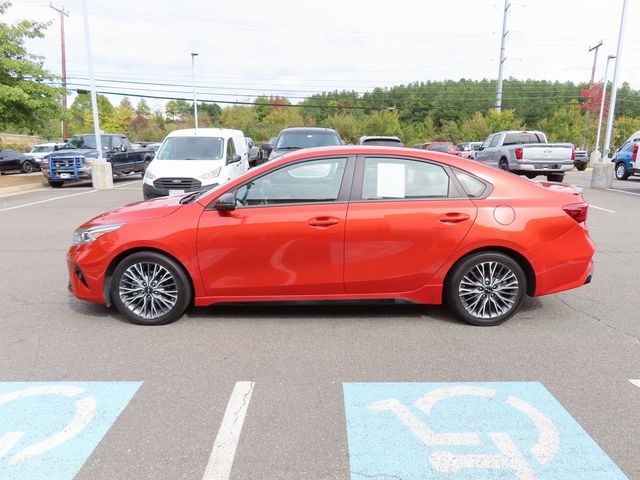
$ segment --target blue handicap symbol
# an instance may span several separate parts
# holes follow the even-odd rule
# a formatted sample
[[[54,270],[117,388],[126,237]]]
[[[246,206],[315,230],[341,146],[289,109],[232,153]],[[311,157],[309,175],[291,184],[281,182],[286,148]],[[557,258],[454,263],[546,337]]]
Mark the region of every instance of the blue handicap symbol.
[[[382,478],[468,480],[620,480],[628,479],[540,382],[508,382],[472,383],[347,383],[343,384],[348,439],[351,479]]]
[[[0,479],[41,480],[72,480],[83,464],[127,405],[140,386],[142,382],[0,382]]]

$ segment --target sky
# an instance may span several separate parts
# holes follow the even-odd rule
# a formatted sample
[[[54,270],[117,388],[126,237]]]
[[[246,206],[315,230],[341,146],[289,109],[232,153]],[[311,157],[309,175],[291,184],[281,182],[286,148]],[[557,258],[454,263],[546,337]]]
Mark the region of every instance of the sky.
[[[399,0],[392,2],[353,0],[311,2],[276,0],[236,0],[232,2],[197,0],[87,0],[95,72],[99,91],[128,93],[134,104],[138,101],[133,94],[169,97],[192,98],[191,52],[198,52],[194,65],[199,99],[222,101],[252,101],[259,94],[288,96],[294,102],[315,92],[339,90],[368,90],[419,81],[497,78],[504,0]],[[588,82],[594,57],[587,49],[602,40],[595,78],[602,81],[607,55],[615,55],[623,0],[512,0],[508,22],[505,78]],[[52,22],[44,39],[29,40],[28,50],[45,58],[45,68],[58,75],[61,70],[59,14],[50,8],[48,0],[14,0],[3,22],[25,19]],[[64,5],[70,16],[65,19],[69,88],[82,88],[89,83],[81,0],[54,0],[55,7]],[[629,0],[619,80],[640,88],[640,2]],[[164,100],[147,100],[153,108],[162,108]],[[110,95],[111,102],[118,102],[121,96]]]

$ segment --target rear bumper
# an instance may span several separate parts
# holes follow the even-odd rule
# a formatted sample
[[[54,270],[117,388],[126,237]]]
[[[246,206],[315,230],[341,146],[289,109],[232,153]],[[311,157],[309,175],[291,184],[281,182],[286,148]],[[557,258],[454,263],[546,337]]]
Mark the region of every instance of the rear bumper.
[[[545,174],[550,173],[563,173],[572,170],[574,167],[574,162],[533,162],[528,163],[525,161],[514,164],[512,170],[517,172],[519,171],[531,173]]]
[[[579,287],[590,282],[593,274],[595,245],[589,236],[586,228],[581,225],[577,225],[561,237],[529,252],[530,262],[536,274],[536,286],[534,296],[541,296]]]

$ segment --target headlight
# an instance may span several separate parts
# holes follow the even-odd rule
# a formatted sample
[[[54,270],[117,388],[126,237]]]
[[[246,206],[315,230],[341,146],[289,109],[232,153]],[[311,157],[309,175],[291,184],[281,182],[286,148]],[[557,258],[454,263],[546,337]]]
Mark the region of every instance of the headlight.
[[[145,172],[144,177],[149,180],[152,180],[158,176],[156,175],[147,168]]]
[[[109,225],[103,225],[91,227],[85,229],[79,230],[75,230],[73,238],[73,245],[78,245],[90,243],[94,241],[101,236],[116,230],[120,228],[124,224],[111,224]]]
[[[221,170],[221,166],[220,166],[215,169],[211,171],[205,173],[200,176],[201,178],[206,179],[214,178],[218,176],[220,174]]]

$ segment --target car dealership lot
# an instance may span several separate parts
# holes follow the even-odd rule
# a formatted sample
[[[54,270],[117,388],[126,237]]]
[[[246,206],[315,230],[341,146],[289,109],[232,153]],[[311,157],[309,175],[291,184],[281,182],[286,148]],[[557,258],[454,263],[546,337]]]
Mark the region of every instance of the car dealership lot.
[[[0,198],[0,246],[2,253],[0,347],[2,354],[1,381],[67,384],[71,382],[142,382],[116,420],[104,420],[106,431],[79,461],[77,479],[188,479],[219,478],[207,468],[216,437],[224,438],[225,430],[218,433],[237,382],[254,382],[250,402],[230,405],[231,417],[246,407],[246,418],[229,423],[239,436],[230,478],[394,478],[387,472],[359,469],[376,445],[361,440],[362,422],[352,421],[358,399],[378,387],[344,386],[353,382],[421,382],[418,392],[428,392],[431,382],[484,382],[474,387],[497,391],[512,388],[510,383],[498,387],[488,382],[540,382],[629,478],[640,478],[640,389],[628,380],[640,378],[640,299],[637,286],[640,267],[640,178],[617,183],[608,191],[586,189],[585,197],[592,206],[587,224],[598,248],[593,283],[562,294],[526,300],[520,313],[504,325],[491,328],[472,327],[457,321],[445,308],[413,306],[232,306],[191,309],[179,322],[161,327],[139,327],[124,322],[114,311],[75,300],[68,294],[65,255],[74,228],[100,212],[142,199],[141,181],[133,177],[117,182],[114,191],[95,191],[87,184]],[[388,428],[389,452],[409,462],[408,450],[421,444],[405,445],[394,436],[404,426],[390,416],[377,430]],[[566,181],[589,187],[590,172],[570,172]],[[0,478],[12,478],[10,466],[0,450]],[[547,400],[533,406],[551,417],[558,407]],[[414,394],[408,386],[397,387],[397,397]],[[233,440],[222,451],[222,457],[233,453]],[[566,442],[563,429],[558,427],[561,447]],[[93,383],[82,386],[92,393]],[[112,389],[131,387],[117,383]],[[582,478],[575,473],[563,478]]]

